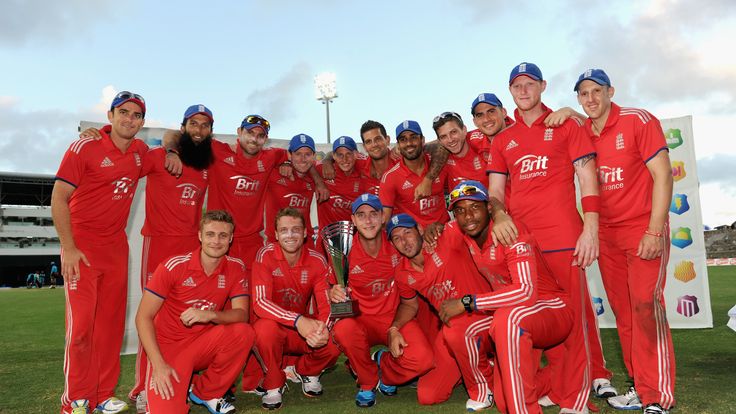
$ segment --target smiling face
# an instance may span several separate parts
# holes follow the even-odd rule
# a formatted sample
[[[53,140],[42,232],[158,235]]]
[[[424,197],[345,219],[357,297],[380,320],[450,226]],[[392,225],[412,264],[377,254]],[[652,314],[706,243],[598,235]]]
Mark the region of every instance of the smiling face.
[[[214,259],[220,258],[226,254],[229,248],[233,235],[233,226],[232,224],[220,221],[210,221],[203,224],[199,234],[199,239],[201,243],[203,253],[207,256]]]
[[[361,136],[365,150],[372,159],[382,159],[388,155],[389,151],[389,138],[381,133],[381,128],[375,128],[362,133]]]
[[[412,131],[407,130],[401,133],[397,138],[397,143],[399,151],[406,160],[417,160],[422,154],[424,143],[424,137]]]
[[[199,144],[212,135],[212,124],[209,118],[202,114],[197,114],[189,118],[188,118],[184,126],[181,127],[181,132],[187,132],[191,137],[193,143]]]
[[[465,127],[461,127],[455,120],[449,120],[436,129],[437,137],[440,144],[452,154],[457,155],[462,155],[466,147],[466,135],[467,131]]]
[[[601,85],[591,80],[585,80],[579,84],[577,99],[584,111],[592,120],[596,120],[605,116],[609,113],[611,105],[611,99],[615,92],[614,88]]]
[[[306,174],[309,170],[314,164],[315,160],[315,153],[310,148],[306,147],[302,147],[297,150],[289,154],[291,161],[293,166],[296,171],[302,174]]]
[[[238,134],[238,140],[243,151],[250,156],[256,155],[260,152],[268,138],[267,132],[261,126],[256,126],[249,129],[243,128],[238,128],[237,132]]]
[[[490,220],[490,216],[486,202],[466,199],[458,201],[454,204],[452,211],[459,227],[463,232],[474,238],[479,236],[488,227]]]
[[[374,209],[369,205],[365,204],[360,206],[351,217],[352,221],[360,235],[367,240],[371,240],[375,239],[379,236],[382,229],[382,212]]]
[[[517,76],[509,87],[510,92],[519,110],[524,111],[529,111],[541,104],[541,95],[546,88],[546,81],[538,81],[526,76]]]
[[[399,252],[399,253],[408,258],[411,259],[420,254],[423,243],[423,241],[417,227],[406,228],[408,227],[397,227],[391,232],[390,239],[392,243]]]
[[[276,225],[276,238],[282,250],[287,253],[296,253],[301,249],[304,243],[307,233],[303,220],[301,218],[289,216],[282,216],[278,218]]]
[[[142,108],[137,104],[131,101],[128,101],[108,112],[108,119],[111,124],[112,134],[120,138],[129,140],[135,137],[144,124],[144,114]]]
[[[493,137],[505,128],[505,120],[507,113],[503,107],[498,107],[482,102],[474,107],[473,118],[473,123],[482,133],[489,137]]]
[[[351,150],[345,147],[339,147],[333,154],[333,158],[338,168],[342,171],[346,173],[350,173],[353,169],[355,164],[356,159],[355,155],[356,151]]]

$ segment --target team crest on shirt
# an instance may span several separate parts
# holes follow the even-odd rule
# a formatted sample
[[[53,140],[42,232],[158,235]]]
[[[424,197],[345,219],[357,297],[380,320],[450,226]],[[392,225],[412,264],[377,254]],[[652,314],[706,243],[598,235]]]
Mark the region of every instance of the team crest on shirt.
[[[624,148],[624,138],[622,133],[618,133],[616,137],[615,146],[616,146],[616,150],[623,150]]]
[[[232,166],[235,166],[235,161],[233,156],[229,156],[224,159],[223,162]]]
[[[432,259],[434,263],[437,267],[439,267],[443,266],[444,263],[443,262],[437,253],[436,252],[432,254]]]
[[[107,157],[105,157],[102,161],[100,165],[101,168],[112,167],[114,166],[114,163]]]
[[[265,172],[265,168],[263,163],[262,160],[258,160],[257,163],[257,168],[258,172]]]
[[[507,151],[508,151],[519,146],[518,145],[513,138],[507,145],[505,149]]]
[[[491,247],[489,250],[489,258],[491,261],[495,261],[497,260],[497,256],[496,251],[497,247]]]
[[[360,183],[359,181],[355,181],[353,187],[353,192],[356,193],[359,191]]]
[[[307,284],[309,276],[308,270],[305,269],[301,271],[301,273],[300,280],[302,284]]]
[[[408,180],[404,182],[402,186],[402,190],[405,190],[413,187],[413,185]]]
[[[140,155],[137,153],[133,153],[134,158],[135,160],[136,166],[140,167],[142,165]]]
[[[400,259],[398,255],[397,254],[393,254],[391,257],[392,268],[393,267],[397,267],[400,261]]]
[[[473,166],[475,170],[480,170],[482,167],[482,165],[479,157],[477,155],[473,160]]]
[[[312,187],[310,183],[306,183],[306,188],[308,191],[312,191]]]
[[[208,174],[207,169],[203,169],[205,170],[202,170],[202,177],[204,181],[208,180]]]
[[[224,274],[220,274],[219,276],[218,274],[218,283],[217,288],[222,289],[224,289],[226,285],[226,281],[225,276]]]
[[[552,141],[553,137],[553,129],[551,128],[547,128],[544,133],[544,141]]]

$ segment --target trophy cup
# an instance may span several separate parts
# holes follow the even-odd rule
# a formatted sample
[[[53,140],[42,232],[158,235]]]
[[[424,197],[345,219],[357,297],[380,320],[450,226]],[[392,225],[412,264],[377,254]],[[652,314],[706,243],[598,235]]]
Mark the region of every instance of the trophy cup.
[[[335,274],[337,281],[343,288],[347,288],[349,271],[348,260],[348,254],[352,246],[354,227],[351,221],[338,221],[325,226],[321,231],[321,238],[331,266]],[[353,307],[353,303],[349,296],[345,302],[337,303],[331,303],[331,319],[335,320],[341,318],[351,317],[355,315]]]

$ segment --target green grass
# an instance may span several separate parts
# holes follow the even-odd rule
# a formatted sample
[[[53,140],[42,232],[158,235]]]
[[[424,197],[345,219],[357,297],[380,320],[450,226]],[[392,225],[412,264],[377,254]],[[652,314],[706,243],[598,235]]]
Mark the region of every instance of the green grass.
[[[3,322],[0,332],[0,414],[59,413],[59,399],[63,386],[62,370],[64,326],[64,301],[62,289],[14,289],[0,291],[0,314]],[[736,267],[709,267],[713,315],[715,328],[698,330],[674,330],[673,335],[677,360],[677,374],[676,397],[678,401],[676,413],[736,413],[736,403],[731,395],[736,366],[735,333],[726,326],[728,309],[736,303]],[[355,385],[340,363],[336,370],[323,376],[325,395],[317,399],[305,398],[294,385],[285,395],[283,412],[292,413],[327,411],[335,413],[360,411],[354,405]],[[463,412],[466,395],[462,387],[458,387],[450,400],[438,406],[420,407],[416,404],[415,391],[404,387],[395,398],[379,396],[377,404],[370,413],[448,412]],[[609,367],[614,373],[614,383],[620,391],[625,390],[627,380],[615,330],[605,328],[602,332],[605,352]],[[122,373],[117,395],[123,398],[131,387],[134,379],[133,370],[135,355],[122,356]],[[260,398],[250,395],[238,394],[238,412],[262,413]],[[593,399],[601,408],[602,413],[618,412],[607,407],[602,401]],[[206,410],[195,406],[191,413],[204,414]],[[558,409],[546,409],[544,413],[555,413]]]

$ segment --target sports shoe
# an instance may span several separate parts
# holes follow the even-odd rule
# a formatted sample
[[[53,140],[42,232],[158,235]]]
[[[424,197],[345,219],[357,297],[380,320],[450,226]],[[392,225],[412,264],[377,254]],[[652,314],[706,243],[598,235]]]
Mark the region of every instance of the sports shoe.
[[[236,398],[235,393],[233,388],[232,387],[226,391],[222,398],[227,402],[231,404],[235,402]]]
[[[110,397],[97,406],[95,411],[104,414],[114,414],[122,412],[128,410],[128,404],[125,402],[115,397]]]
[[[310,397],[317,397],[322,395],[323,391],[319,376],[307,376],[296,374],[300,376],[301,387],[304,395]]]
[[[198,397],[190,390],[189,394],[189,398],[193,403],[204,406],[212,414],[220,414],[235,413],[235,407],[231,404],[227,402],[222,398],[218,398],[209,400],[203,400]]]
[[[642,410],[642,404],[634,387],[632,385],[625,394],[612,397],[608,398],[607,401],[610,406],[616,409],[623,410]]]
[[[387,385],[383,383],[381,379],[380,362],[382,356],[387,349],[380,349],[372,354],[371,358],[376,362],[378,369],[378,373],[379,379],[377,388],[383,395],[388,396],[393,396],[397,394],[397,386],[393,385]]]
[[[293,365],[289,365],[283,369],[284,372],[287,380],[291,381],[293,383],[299,383],[302,381],[301,380],[300,376],[296,373],[295,366]]]
[[[267,393],[267,389],[266,391],[262,386],[258,385],[255,389],[242,391],[247,394],[254,394],[261,397]]]
[[[262,398],[262,408],[269,410],[275,410],[281,408],[282,404],[282,396],[284,388],[280,388],[272,389],[266,391]]]
[[[545,395],[538,399],[538,404],[543,407],[551,407],[557,405],[557,404],[550,399],[549,396]]]
[[[141,391],[136,397],[135,403],[136,405],[136,413],[139,414],[144,414],[148,412],[147,398],[146,391]]]
[[[89,401],[85,399],[81,399],[79,400],[75,400],[71,402],[70,407],[71,409],[70,414],[89,414]]]
[[[618,391],[614,388],[609,380],[605,378],[599,378],[592,381],[592,391],[595,397],[600,398],[608,398],[613,397],[618,395]]]
[[[466,411],[473,412],[483,410],[492,407],[493,403],[493,394],[489,393],[486,399],[482,401],[477,401],[469,398],[466,402]]]
[[[371,389],[372,390],[359,390],[356,395],[355,402],[358,407],[365,408],[371,407],[375,405],[376,399],[376,394],[375,390]]]
[[[653,403],[654,404],[649,404],[644,408],[643,413],[644,414],[669,414],[669,410],[662,408],[659,404]]]

